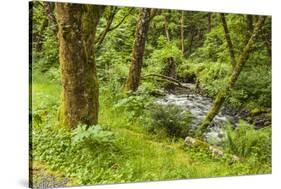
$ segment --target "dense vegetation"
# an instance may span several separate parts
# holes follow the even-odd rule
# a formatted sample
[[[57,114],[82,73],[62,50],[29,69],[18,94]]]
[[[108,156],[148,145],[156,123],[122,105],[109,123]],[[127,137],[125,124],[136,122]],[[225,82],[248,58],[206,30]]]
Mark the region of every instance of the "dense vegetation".
[[[69,179],[67,185],[129,182],[237,175],[271,173],[271,17],[263,16],[199,12],[106,6],[83,5],[41,2],[37,1],[32,3],[30,10],[31,22],[31,48],[32,58],[30,64],[30,157],[32,170],[41,169],[47,173],[62,175]],[[194,116],[191,111],[175,104],[166,105],[157,103],[157,99],[171,93],[176,95],[180,92],[186,94],[192,94],[208,97],[214,101],[204,120],[195,128],[191,127]],[[224,137],[222,143],[214,145],[227,155],[218,155],[203,146],[186,146],[184,140],[187,136],[195,138],[203,144],[212,145],[203,141],[206,130],[212,126],[213,119],[222,110],[234,116],[234,121],[223,122]],[[39,185],[41,178],[33,170],[30,184]],[[191,88],[187,87],[186,83],[193,84]],[[234,161],[233,155],[239,159]]]

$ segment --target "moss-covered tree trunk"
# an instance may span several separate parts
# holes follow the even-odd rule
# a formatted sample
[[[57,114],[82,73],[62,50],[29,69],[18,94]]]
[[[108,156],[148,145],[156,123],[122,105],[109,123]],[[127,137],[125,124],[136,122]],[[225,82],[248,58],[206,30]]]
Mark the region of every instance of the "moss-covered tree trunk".
[[[205,133],[205,131],[214,118],[218,113],[228,95],[234,86],[249,56],[251,48],[252,48],[254,44],[258,34],[262,27],[265,20],[265,17],[260,16],[258,21],[250,38],[247,44],[244,48],[239,58],[239,60],[235,66],[229,78],[229,81],[226,87],[220,92],[218,94],[213,105],[207,114],[204,120],[197,130],[197,136],[201,136],[204,131]]]
[[[62,99],[59,120],[62,125],[68,128],[75,128],[80,123],[90,125],[96,124],[98,120],[98,110],[99,104],[98,100],[99,96],[98,82],[96,70],[94,44],[97,25],[103,10],[103,6],[83,5],[67,3],[56,3],[56,15],[58,24],[59,50],[59,56],[61,73],[62,91]]]
[[[133,46],[132,55],[131,65],[129,71],[128,77],[126,82],[125,85],[125,90],[130,91],[128,90],[135,91],[138,89],[140,81],[141,73],[141,68],[143,63],[143,59],[145,47],[146,40],[149,28],[149,24],[151,19],[150,15],[152,11],[150,10],[152,9],[142,8],[139,15],[136,28],[135,34],[135,38]]]

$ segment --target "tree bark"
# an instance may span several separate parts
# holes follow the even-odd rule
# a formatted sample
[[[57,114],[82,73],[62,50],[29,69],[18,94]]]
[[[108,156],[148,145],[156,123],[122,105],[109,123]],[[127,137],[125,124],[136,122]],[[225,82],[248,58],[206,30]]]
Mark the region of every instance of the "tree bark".
[[[234,86],[244,66],[247,61],[250,54],[250,51],[256,40],[257,36],[261,29],[265,20],[265,17],[261,16],[260,16],[258,21],[250,38],[247,44],[244,48],[241,55],[240,54],[239,60],[235,66],[231,75],[229,78],[229,81],[226,87],[220,92],[218,94],[213,105],[207,114],[204,120],[197,130],[196,135],[201,137],[202,133],[204,133],[207,128],[219,111],[228,95]]]
[[[62,101],[59,114],[59,120],[61,125],[71,129],[76,127],[78,124],[95,125],[98,121],[98,110],[99,104],[98,100],[99,94],[98,82],[96,70],[95,57],[95,38],[96,30],[99,20],[104,8],[103,6],[83,5],[67,3],[56,3],[56,12],[59,29],[58,33],[59,41],[59,56],[61,73],[62,91]]]
[[[185,49],[184,48],[184,11],[182,11],[181,14],[181,45],[182,55],[184,56]]]
[[[231,63],[233,67],[236,65],[236,62],[234,50],[231,38],[230,36],[230,32],[229,32],[227,23],[225,17],[224,13],[220,13],[222,25],[223,25],[225,36],[227,43],[228,47],[231,60]]]
[[[150,13],[151,15],[151,9],[146,8],[142,8],[140,11],[139,17],[138,18],[137,25],[135,33],[135,40],[134,40],[132,56],[131,64],[127,80],[125,86],[125,90],[127,91],[132,90],[130,91],[135,91],[138,89],[140,81],[141,72],[141,68],[143,63],[143,59],[145,47],[146,40],[149,28],[149,24],[151,19]]]

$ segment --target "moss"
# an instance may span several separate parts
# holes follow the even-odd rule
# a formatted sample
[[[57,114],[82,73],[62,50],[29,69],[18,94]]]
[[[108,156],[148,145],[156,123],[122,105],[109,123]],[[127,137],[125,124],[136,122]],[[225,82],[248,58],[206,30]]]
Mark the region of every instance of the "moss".
[[[61,72],[61,78],[63,91],[62,92],[62,102],[59,113],[60,125],[70,128],[75,128],[80,123],[90,125],[95,125],[98,121],[98,113],[99,105],[98,101],[99,95],[99,91],[95,60],[95,48],[94,44],[96,29],[104,6],[93,6],[64,3],[56,3],[56,10],[59,27],[59,31],[58,35],[60,43],[60,51],[59,55]]]
[[[124,88],[126,91],[133,90],[131,91],[135,91],[138,89],[140,81],[141,73],[141,69],[143,62],[143,58],[146,40],[149,27],[150,17],[150,9],[144,8],[140,10],[140,12],[135,33],[135,38],[133,47],[132,58],[130,69],[126,83]]]

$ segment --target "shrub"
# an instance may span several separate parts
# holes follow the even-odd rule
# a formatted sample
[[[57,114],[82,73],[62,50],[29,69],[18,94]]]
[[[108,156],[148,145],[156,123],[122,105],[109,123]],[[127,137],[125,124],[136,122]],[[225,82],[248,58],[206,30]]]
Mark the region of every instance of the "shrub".
[[[118,111],[123,111],[127,113],[130,120],[138,118],[141,119],[145,118],[146,113],[149,108],[150,110],[150,108],[152,104],[152,100],[153,98],[149,95],[149,91],[145,90],[147,89],[139,88],[140,89],[136,92],[129,92],[128,96],[123,96],[125,97],[121,99],[114,105],[114,109]]]
[[[175,105],[157,105],[152,109],[151,113],[152,121],[151,125],[149,129],[153,132],[160,132],[164,130],[164,131],[168,136],[173,137],[182,137],[182,138],[186,137],[189,133],[189,128],[188,126],[191,120],[191,115],[190,113]]]
[[[160,41],[158,42],[161,43],[158,48],[154,50],[151,54],[144,62],[144,66],[145,70],[149,73],[160,73],[165,69],[167,58],[173,57],[175,61],[176,64],[179,65],[183,62],[182,52],[181,51],[178,47],[175,41],[169,42],[161,36],[159,38]]]
[[[113,133],[113,132],[105,130],[102,126],[98,125],[87,127],[89,126],[84,125],[80,125],[75,129],[73,130],[72,135],[72,140],[73,144],[88,147],[92,149],[97,147],[98,146],[112,146],[113,142],[114,144],[115,137]]]
[[[46,72],[47,71],[51,68],[53,67],[58,68],[59,66],[59,45],[57,40],[51,29],[51,28],[48,27],[44,33],[42,37],[43,37],[43,43],[42,50],[40,51],[33,49],[32,56],[33,54],[32,70],[36,70],[41,72],[42,73]]]
[[[57,82],[57,84],[60,80],[60,70],[58,68],[53,67],[49,68],[49,69],[46,74],[47,78],[50,82]]]
[[[244,121],[240,121],[235,129],[231,128],[229,124],[226,130],[227,135],[225,143],[225,148],[230,152],[242,157],[246,158],[255,156],[258,160],[263,161],[271,162],[271,128],[267,128],[256,130],[253,126],[249,124]]]

